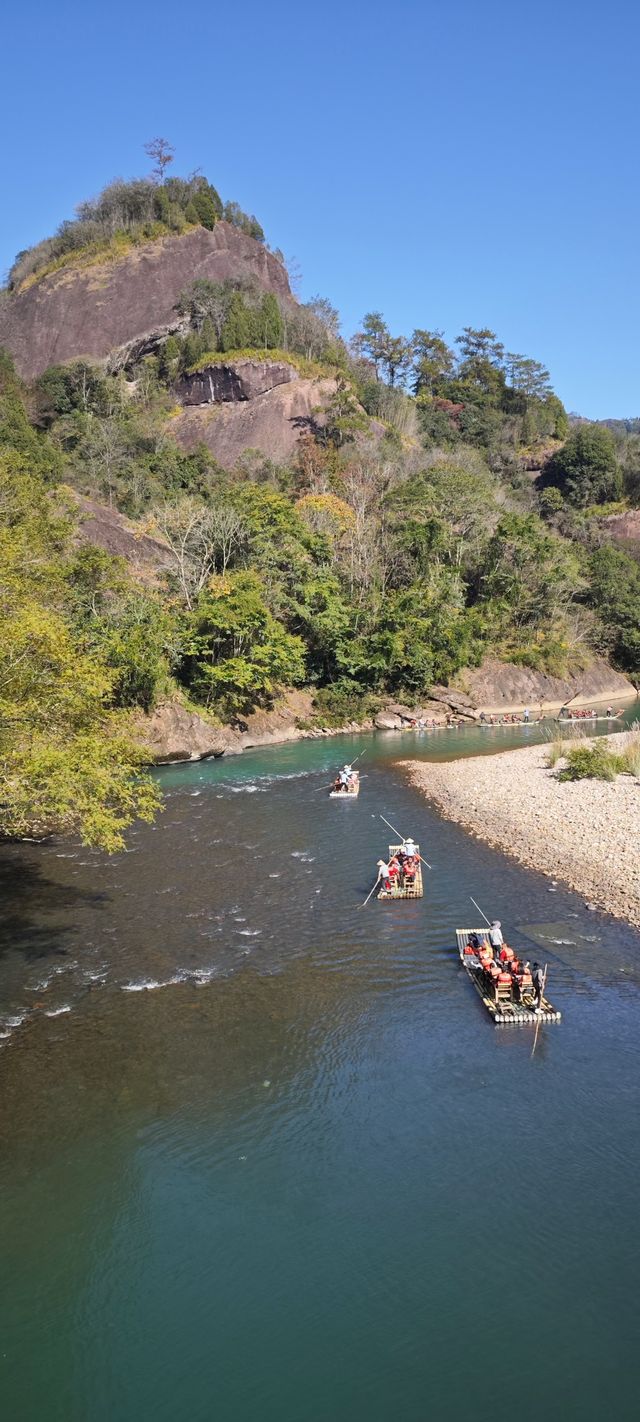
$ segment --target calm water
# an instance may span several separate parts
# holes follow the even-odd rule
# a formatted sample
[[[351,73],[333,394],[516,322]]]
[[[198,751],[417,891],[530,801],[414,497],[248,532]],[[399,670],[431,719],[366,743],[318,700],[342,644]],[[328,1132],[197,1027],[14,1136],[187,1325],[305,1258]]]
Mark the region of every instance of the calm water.
[[[0,965],[0,1272],[0,1393],[10,1422],[495,1422],[636,1419],[639,1375],[636,1344],[640,935],[586,908],[581,898],[505,860],[436,816],[406,783],[394,760],[400,755],[442,756],[532,741],[537,731],[492,731],[312,742],[161,772],[167,807],[157,826],[132,833],[129,852],[111,860],[67,844],[5,850],[1,861],[6,906]],[[453,929],[477,920],[470,893],[533,955],[549,962],[549,993],[565,1020],[541,1030],[534,1058],[530,1031],[493,1028],[455,957]],[[361,907],[389,838],[379,813],[419,839],[431,865],[422,902]],[[367,745],[360,799],[338,804],[317,791],[339,759]]]

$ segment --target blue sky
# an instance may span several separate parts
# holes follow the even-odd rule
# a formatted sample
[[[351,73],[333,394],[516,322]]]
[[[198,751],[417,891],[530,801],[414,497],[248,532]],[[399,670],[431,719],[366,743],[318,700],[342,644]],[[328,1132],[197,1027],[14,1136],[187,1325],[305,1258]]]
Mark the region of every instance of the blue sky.
[[[409,333],[415,325],[442,329],[451,340],[466,324],[492,326],[509,349],[543,360],[566,407],[592,417],[640,415],[638,236],[639,217],[637,64],[640,10],[630,3],[473,0],[381,3],[267,4],[251,0],[180,7],[162,0],[114,0],[100,8],[70,0],[44,5],[39,0],[23,10],[13,6],[3,22],[3,54],[0,270],[6,270],[16,251],[49,234],[77,203],[115,176],[145,172],[144,141],[158,132],[176,147],[175,172],[201,168],[226,198],[234,198],[260,218],[271,244],[296,257],[302,270],[301,296],[326,295],[339,307],[348,336],[368,309],[382,310],[393,331]]]

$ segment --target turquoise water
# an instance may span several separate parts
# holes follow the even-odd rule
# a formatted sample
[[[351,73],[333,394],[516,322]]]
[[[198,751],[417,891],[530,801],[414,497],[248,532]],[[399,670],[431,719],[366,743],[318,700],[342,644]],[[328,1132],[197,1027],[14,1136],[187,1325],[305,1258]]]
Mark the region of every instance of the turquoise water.
[[[446,755],[532,740],[535,730],[489,730],[308,742],[162,772],[167,807],[156,827],[137,828],[128,853],[111,860],[66,844],[4,850],[1,868],[7,888],[1,952],[0,1049],[0,1374],[5,1416],[20,1422],[352,1422],[571,1419],[636,1418],[639,1371],[633,1345],[636,1331],[640,935],[586,908],[580,897],[508,861],[437,817],[406,783],[397,755]],[[510,936],[549,963],[549,992],[564,1021],[541,1030],[533,1059],[531,1032],[493,1028],[455,957],[453,929],[476,918],[469,895],[508,926]],[[388,839],[379,815],[418,837],[432,866],[421,902],[361,907]],[[361,798],[345,805],[316,792],[338,761],[366,745]]]

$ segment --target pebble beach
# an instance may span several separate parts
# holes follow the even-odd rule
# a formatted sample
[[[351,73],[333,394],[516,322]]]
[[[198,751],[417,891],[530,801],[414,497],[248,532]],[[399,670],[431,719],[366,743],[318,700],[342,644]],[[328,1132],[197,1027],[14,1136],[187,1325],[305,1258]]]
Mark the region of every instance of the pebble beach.
[[[403,763],[413,783],[440,809],[441,813],[487,843],[516,858],[520,862],[565,883],[584,896],[587,903],[640,927],[640,780],[630,775],[621,775],[613,782],[591,779],[561,783],[555,770],[549,768],[549,745],[543,745],[499,754],[441,763],[407,762]],[[610,737],[611,748],[622,749],[629,737],[624,733]]]

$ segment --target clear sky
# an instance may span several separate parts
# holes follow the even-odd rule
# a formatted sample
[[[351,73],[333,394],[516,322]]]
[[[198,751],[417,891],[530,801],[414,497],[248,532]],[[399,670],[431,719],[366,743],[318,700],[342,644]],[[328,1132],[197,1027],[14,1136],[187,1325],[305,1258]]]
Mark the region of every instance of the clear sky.
[[[409,333],[414,326],[441,328],[451,340],[464,325],[491,326],[509,349],[543,361],[567,407],[592,417],[640,415],[639,150],[638,68],[640,8],[637,4],[586,0],[460,0],[454,5],[442,0],[329,0],[316,4],[250,0],[183,6],[163,0],[114,0],[100,6],[75,0],[39,1],[5,11],[3,36],[0,271],[6,270],[16,251],[51,233],[79,202],[113,178],[147,171],[143,141],[162,133],[176,146],[176,173],[201,168],[220,191],[260,217],[270,243],[296,257],[302,270],[301,296],[326,295],[339,307],[348,336],[368,309],[382,310],[393,331]]]

